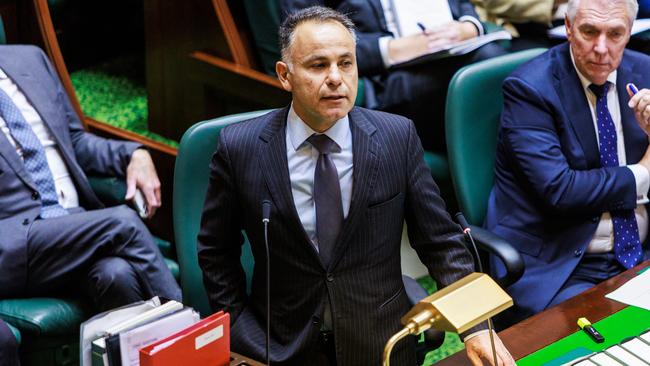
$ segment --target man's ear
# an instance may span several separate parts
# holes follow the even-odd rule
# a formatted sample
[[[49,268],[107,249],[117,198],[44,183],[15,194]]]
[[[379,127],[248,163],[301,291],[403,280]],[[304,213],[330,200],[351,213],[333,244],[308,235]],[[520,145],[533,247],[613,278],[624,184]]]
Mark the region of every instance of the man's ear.
[[[565,28],[568,40],[571,41],[573,35],[571,31],[571,22],[566,14],[565,15]]]
[[[275,68],[277,76],[282,85],[283,89],[289,92],[292,92],[292,88],[291,83],[288,78],[289,70],[289,65],[282,61],[278,61]]]

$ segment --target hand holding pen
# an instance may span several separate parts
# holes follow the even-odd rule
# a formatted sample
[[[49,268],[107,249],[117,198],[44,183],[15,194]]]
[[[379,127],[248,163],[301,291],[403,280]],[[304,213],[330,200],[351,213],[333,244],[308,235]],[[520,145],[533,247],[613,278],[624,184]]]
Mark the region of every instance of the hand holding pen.
[[[633,109],[637,122],[642,129],[650,136],[650,90],[646,88],[639,90],[634,84],[630,83],[626,85],[626,87],[628,93],[631,98],[628,103],[628,106]]]

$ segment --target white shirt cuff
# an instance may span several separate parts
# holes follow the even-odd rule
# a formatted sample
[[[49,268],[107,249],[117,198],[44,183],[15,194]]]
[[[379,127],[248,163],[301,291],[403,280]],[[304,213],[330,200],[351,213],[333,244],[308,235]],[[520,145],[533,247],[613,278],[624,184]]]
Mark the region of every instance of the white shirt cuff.
[[[386,68],[392,67],[391,66],[395,63],[389,58],[389,54],[388,43],[394,38],[390,36],[379,37],[378,42],[379,48],[384,66]]]
[[[473,24],[477,29],[478,33],[478,36],[481,36],[485,34],[485,31],[481,22],[477,19],[471,16],[466,15],[461,17],[458,20],[462,22],[469,22]]]
[[[636,184],[636,191],[637,203],[638,205],[648,203],[649,201],[647,195],[648,191],[650,187],[650,172],[643,166],[639,164],[634,164],[626,166],[632,171],[634,176]]]
[[[465,337],[464,338],[463,342],[466,342],[472,338],[473,338],[479,335],[489,332],[489,329],[484,329],[472,333],[468,335]]]

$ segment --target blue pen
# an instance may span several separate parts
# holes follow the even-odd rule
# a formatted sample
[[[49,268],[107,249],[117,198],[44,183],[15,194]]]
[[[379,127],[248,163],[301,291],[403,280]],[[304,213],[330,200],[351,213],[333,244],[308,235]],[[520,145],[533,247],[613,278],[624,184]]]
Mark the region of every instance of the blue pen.
[[[638,89],[633,83],[629,83],[625,86],[633,93],[631,94],[636,95],[638,93]]]
[[[419,22],[417,22],[417,26],[421,29],[423,33],[426,33],[426,28],[423,23]]]

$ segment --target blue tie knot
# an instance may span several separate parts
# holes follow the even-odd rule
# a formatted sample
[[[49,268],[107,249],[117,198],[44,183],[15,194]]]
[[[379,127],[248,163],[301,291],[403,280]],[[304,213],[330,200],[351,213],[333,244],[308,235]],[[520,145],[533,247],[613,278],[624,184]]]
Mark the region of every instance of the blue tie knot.
[[[601,85],[591,84],[589,85],[589,89],[595,94],[597,98],[601,98],[605,96],[606,96],[607,93],[611,84],[610,82],[605,82],[605,83]]]

